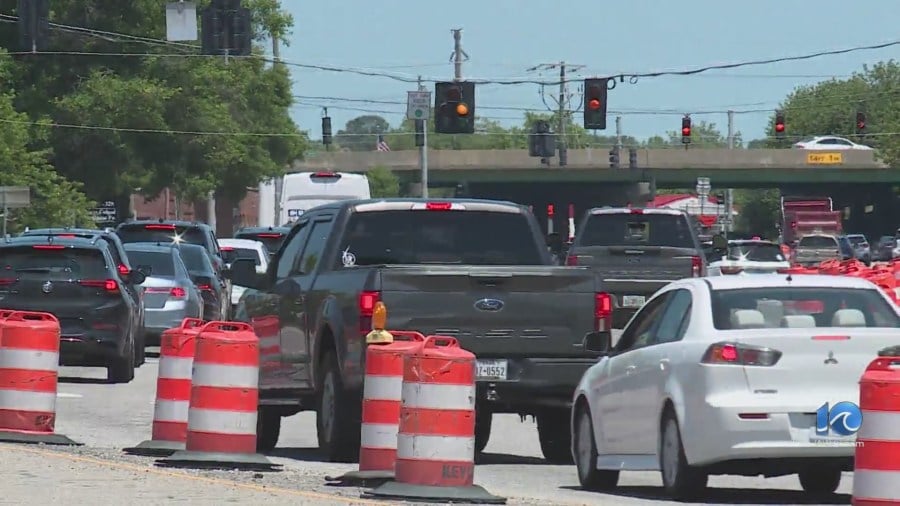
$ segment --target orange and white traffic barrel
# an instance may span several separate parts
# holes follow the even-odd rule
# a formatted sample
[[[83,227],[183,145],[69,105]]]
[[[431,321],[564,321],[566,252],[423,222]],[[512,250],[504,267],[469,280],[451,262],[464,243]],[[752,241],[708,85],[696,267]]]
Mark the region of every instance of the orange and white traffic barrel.
[[[215,469],[274,470],[279,467],[256,452],[259,364],[259,342],[250,325],[240,322],[212,321],[203,326],[196,339],[185,449],[158,461],[159,466]]]
[[[857,434],[852,501],[853,506],[877,506],[900,505],[900,405],[897,401],[900,396],[900,346],[883,350],[867,368],[860,381],[860,409],[862,413],[862,422]]]
[[[494,496],[481,487],[474,484],[475,424],[475,355],[461,348],[455,337],[429,336],[420,347],[405,357],[403,377],[401,408],[394,481],[385,483],[371,492],[374,497],[413,500],[478,502],[490,504],[506,502],[505,498]]]
[[[155,405],[153,418],[151,439],[143,442],[134,447],[123,449],[128,454],[150,456],[166,456],[185,448],[191,392],[192,372],[196,338],[204,324],[203,320],[195,318],[185,318],[179,326],[164,331],[161,337],[161,344]]]
[[[55,433],[60,343],[60,324],[52,314],[35,312],[7,312],[0,316],[5,316],[0,322],[0,441],[7,442],[38,443],[58,445],[80,445],[67,437]]]

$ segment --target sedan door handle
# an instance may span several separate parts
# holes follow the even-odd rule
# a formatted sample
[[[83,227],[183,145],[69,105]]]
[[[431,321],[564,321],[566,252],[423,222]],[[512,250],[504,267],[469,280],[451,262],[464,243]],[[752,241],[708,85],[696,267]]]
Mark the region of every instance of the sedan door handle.
[[[659,363],[660,370],[664,371],[668,371],[670,363],[669,359],[665,358],[660,360]]]
[[[625,374],[627,375],[631,374],[637,370],[635,369],[637,369],[635,365],[630,365],[625,368]]]

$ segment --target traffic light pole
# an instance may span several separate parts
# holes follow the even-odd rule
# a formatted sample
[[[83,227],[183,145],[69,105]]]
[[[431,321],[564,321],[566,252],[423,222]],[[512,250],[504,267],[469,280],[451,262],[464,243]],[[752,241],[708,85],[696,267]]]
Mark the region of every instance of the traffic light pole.
[[[428,183],[428,118],[421,120],[417,120],[422,122],[422,146],[419,147],[419,162],[421,174],[421,194],[422,198],[429,198]],[[418,87],[419,91],[426,91],[426,89],[422,82],[421,76],[418,77]]]
[[[566,127],[567,120],[566,107],[566,65],[564,61],[559,63],[560,70],[559,97],[558,102],[559,112],[557,132],[558,160],[560,166],[565,166],[567,162]]]

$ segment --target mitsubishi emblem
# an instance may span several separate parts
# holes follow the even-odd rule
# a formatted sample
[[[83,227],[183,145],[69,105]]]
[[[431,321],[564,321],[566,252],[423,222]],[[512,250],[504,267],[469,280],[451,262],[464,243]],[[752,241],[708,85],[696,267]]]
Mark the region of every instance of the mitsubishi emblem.
[[[46,282],[42,284],[42,292],[46,294],[50,294],[53,290],[53,285],[51,281],[46,281]]]
[[[829,365],[838,363],[838,360],[834,358],[834,354],[833,351],[829,351],[827,357],[824,361],[824,364]]]

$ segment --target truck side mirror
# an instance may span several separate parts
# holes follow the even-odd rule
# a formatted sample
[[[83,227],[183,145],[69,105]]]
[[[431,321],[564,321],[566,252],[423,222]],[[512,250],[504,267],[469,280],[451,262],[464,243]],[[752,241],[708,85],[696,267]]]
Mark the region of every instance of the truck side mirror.
[[[231,268],[225,272],[225,276],[235,285],[257,290],[266,290],[269,286],[269,280],[268,275],[257,273],[255,261],[251,259],[237,259],[231,264]]]

